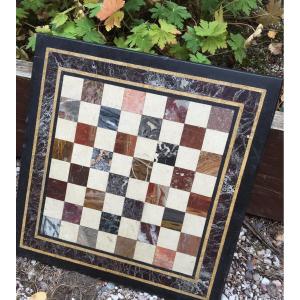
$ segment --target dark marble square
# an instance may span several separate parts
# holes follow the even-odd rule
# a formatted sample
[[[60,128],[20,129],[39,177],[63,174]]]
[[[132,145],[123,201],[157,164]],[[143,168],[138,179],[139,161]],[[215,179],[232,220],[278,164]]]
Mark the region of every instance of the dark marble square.
[[[109,107],[103,106],[101,106],[98,124],[98,127],[104,128],[116,131],[118,127],[120,116],[120,110]]]
[[[46,195],[51,198],[64,201],[67,187],[67,182],[64,182],[59,180],[48,178],[47,181]]]
[[[84,203],[84,207],[85,207],[102,211],[104,202],[105,194],[105,192],[96,190],[90,188],[86,188],[86,191]]]
[[[133,158],[131,171],[130,173],[130,177],[144,181],[149,181],[151,175],[153,162],[148,161],[143,159],[137,158]]]
[[[178,189],[187,191],[191,191],[191,189],[193,182],[195,174],[195,172],[186,169],[175,167],[173,171],[173,173],[171,183],[171,187]]]
[[[149,203],[154,204],[161,206],[165,206],[166,204],[167,196],[168,198],[169,187],[149,182],[147,193],[146,198],[146,200],[145,201]]]
[[[115,152],[129,156],[133,156],[134,154],[137,138],[137,136],[132,135],[124,133],[118,132],[117,132],[115,144],[114,151]]]
[[[89,168],[87,167],[71,163],[70,166],[68,182],[71,183],[80,185],[85,186],[87,185],[88,178],[89,172]]]
[[[59,219],[43,216],[42,221],[42,223],[40,229],[40,233],[43,235],[52,236],[50,237],[58,238],[60,229],[61,220]]]
[[[142,216],[144,205],[144,203],[143,202],[127,198],[125,198],[123,209],[122,216],[125,217],[136,220],[140,221]]]
[[[72,223],[79,224],[80,222],[82,211],[82,206],[76,205],[71,203],[65,202],[64,205],[62,220]]]
[[[114,254],[129,258],[133,258],[135,250],[136,242],[136,240],[134,240],[127,238],[119,236],[117,238],[115,250]]]
[[[98,232],[99,231],[94,229],[82,226],[79,227],[79,228],[77,240],[77,243],[84,246],[92,248],[95,248],[96,246]]]
[[[207,126],[207,128],[216,130],[224,132],[229,132],[232,122],[234,114],[234,110],[228,109],[221,107],[216,106],[212,106]]]
[[[57,139],[55,138],[53,143],[52,154],[52,158],[64,161],[70,162],[71,160],[72,153],[73,147],[73,143],[68,141]]]
[[[102,212],[101,217],[99,229],[101,231],[107,232],[113,234],[118,234],[119,227],[120,223],[121,217],[116,215],[104,212]]]
[[[181,231],[182,225],[184,220],[185,212],[183,212],[176,210],[168,208],[165,208],[161,225],[161,227],[163,227],[174,230]]]
[[[164,142],[159,142],[157,145],[156,155],[155,162],[156,162],[169,165],[174,167],[176,159],[179,147],[180,146]]]
[[[199,149],[201,150],[205,134],[205,128],[195,126],[186,124],[185,123],[181,139],[180,145],[181,145],[192,148]]]
[[[168,97],[165,110],[164,119],[166,119],[172,121],[184,123],[185,121],[186,116],[188,108],[189,102],[185,100],[180,100],[169,97]]]
[[[78,100],[70,99],[65,97],[61,97],[60,100],[58,116],[61,118],[72,121],[77,122],[78,118],[79,109],[80,105],[80,101]]]
[[[77,123],[75,138],[75,143],[76,143],[88,146],[93,147],[95,139],[96,133],[96,131],[97,127],[82,123]]]
[[[129,178],[124,176],[112,173],[109,174],[109,175],[107,187],[106,191],[109,193],[121,196],[125,196],[128,184]]]
[[[140,123],[138,135],[143,137],[148,138],[155,140],[158,140],[161,128],[162,120],[162,119],[157,118],[143,115]]]
[[[149,224],[141,222],[140,227],[140,229],[138,235],[138,241],[139,241],[150,244],[155,245],[157,244],[157,241],[160,229],[160,226],[157,226],[153,224]]]
[[[199,250],[201,239],[202,238],[191,235],[183,233],[180,234],[180,239],[179,239],[177,251],[183,253],[193,256],[197,256]]]
[[[212,198],[201,195],[199,195],[195,193],[190,193],[189,199],[186,212],[204,217],[207,217],[208,211],[211,203],[211,199]]]
[[[94,148],[93,151],[91,162],[91,168],[92,168],[108,172],[110,171],[111,162],[112,160],[113,152],[112,152],[105,150]]]
[[[217,176],[218,175],[222,159],[222,156],[217,154],[212,153],[203,151],[201,151],[198,162],[196,171],[201,173],[213,176]]]
[[[86,79],[85,78],[83,85],[81,100],[87,102],[95,104],[101,104],[103,89],[104,84],[102,83],[103,82]]]

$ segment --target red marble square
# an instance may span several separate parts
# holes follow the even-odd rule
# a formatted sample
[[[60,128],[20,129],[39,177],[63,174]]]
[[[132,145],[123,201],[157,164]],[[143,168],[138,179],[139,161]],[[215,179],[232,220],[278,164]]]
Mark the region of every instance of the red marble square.
[[[212,106],[211,111],[208,122],[207,128],[225,132],[229,132],[230,128],[231,128],[232,120],[234,115],[234,111],[230,109],[227,109],[222,107]]]
[[[215,176],[217,176],[219,171],[222,159],[222,156],[217,154],[212,153],[203,151],[201,151],[198,162],[196,171],[205,174]]]
[[[118,132],[116,138],[115,146],[114,148],[114,152],[115,152],[129,156],[133,156],[134,154],[135,147],[137,138],[137,136],[130,135],[125,133]]]
[[[75,143],[76,143],[92,147],[94,144],[96,132],[97,127],[82,123],[77,123],[75,138]]]
[[[73,143],[68,141],[57,139],[55,139],[53,143],[52,154],[52,158],[69,162],[71,161],[72,152],[73,148]]]
[[[47,197],[53,198],[55,199],[64,201],[67,187],[67,182],[64,182],[62,181],[49,178],[47,180],[47,184],[46,193]]]
[[[193,256],[197,256],[199,249],[201,240],[200,237],[198,237],[191,235],[183,233],[180,234],[180,239],[179,239],[177,251],[183,253]]]
[[[201,149],[202,147],[203,142],[205,134],[206,129],[204,128],[186,124],[185,123],[181,139],[180,145],[182,145],[188,147],[197,149]]]
[[[64,205],[62,220],[72,223],[79,224],[81,219],[82,210],[82,206],[76,205],[71,203],[65,202]]]
[[[125,257],[129,258],[133,258],[136,244],[136,240],[134,240],[127,238],[119,236],[117,238],[115,249],[115,254]]]
[[[171,187],[178,189],[187,191],[191,191],[191,188],[193,183],[195,172],[186,169],[175,167],[173,171],[173,173],[171,183]]]
[[[172,98],[169,97],[167,100],[166,107],[165,111],[164,118],[165,119],[172,121],[174,121],[184,123],[186,116],[189,102],[185,100],[180,100]]]
[[[88,177],[89,173],[89,169],[90,168],[79,165],[71,163],[70,168],[68,182],[71,183],[80,185],[85,186],[87,185]]]
[[[139,114],[141,114],[143,110],[146,93],[141,91],[130,89],[125,89],[123,99],[122,110]]]
[[[207,216],[211,201],[211,199],[212,198],[201,195],[200,195],[193,193],[191,193],[189,197],[189,199],[186,212],[197,215],[204,217],[208,217]]]
[[[146,198],[146,200],[145,201],[149,203],[158,205],[163,206],[165,206],[168,195],[169,188],[165,186],[149,182],[147,193]]]
[[[157,246],[155,252],[153,264],[157,266],[171,270],[173,266],[176,253],[175,251],[167,249]]]

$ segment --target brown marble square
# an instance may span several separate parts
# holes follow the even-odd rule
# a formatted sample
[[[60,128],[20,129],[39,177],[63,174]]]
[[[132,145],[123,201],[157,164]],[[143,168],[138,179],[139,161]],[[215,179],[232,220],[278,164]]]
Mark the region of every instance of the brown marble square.
[[[127,238],[119,236],[117,238],[115,250],[115,254],[118,255],[129,258],[133,258],[135,250],[136,242],[136,240],[134,240]]]
[[[153,162],[148,161],[143,159],[137,158],[133,158],[131,171],[130,173],[130,177],[144,181],[149,181],[151,175]]]
[[[71,160],[72,153],[73,147],[73,143],[68,141],[57,139],[55,138],[53,143],[52,154],[52,158],[64,161],[70,162]]]
[[[159,267],[160,267],[171,270],[173,266],[176,253],[175,251],[164,248],[157,246],[155,252],[153,264]]]
[[[117,132],[116,140],[115,144],[114,151],[115,152],[126,155],[131,156],[135,155],[134,154],[135,147],[137,138],[137,136],[130,135],[125,133]]]
[[[171,187],[182,190],[190,192],[193,183],[195,172],[186,169],[175,167],[173,171],[173,173],[171,183]]]
[[[101,104],[103,89],[104,84],[102,83],[103,82],[86,79],[85,78],[83,85],[81,100],[87,102],[95,104]]]
[[[174,230],[178,231],[182,231],[181,230],[183,224],[185,213],[174,209],[166,208],[165,208],[161,225],[161,227],[163,227]]]
[[[186,124],[185,123],[181,139],[180,144],[181,145],[188,147],[197,149],[201,149],[202,147],[203,142],[205,134],[205,128],[195,126]]]
[[[70,183],[86,186],[87,184],[89,173],[89,169],[90,168],[79,165],[71,163],[70,166],[69,176],[68,181]]]
[[[146,93],[145,92],[131,89],[125,89],[123,99],[122,110],[139,114],[141,114],[143,110]]]
[[[81,219],[82,210],[82,206],[77,205],[67,202],[65,202],[63,211],[62,220],[72,223],[79,224]]]
[[[75,138],[75,143],[93,147],[95,139],[96,133],[96,131],[97,127],[82,123],[77,123]]]
[[[104,200],[105,196],[105,192],[96,190],[94,189],[88,188],[87,187],[85,196],[84,205],[85,207],[97,210],[102,211],[103,207]]]
[[[216,130],[224,132],[229,132],[230,130],[234,114],[234,110],[228,109],[222,107],[212,106],[208,122],[207,128]]]
[[[96,243],[97,239],[98,231],[94,229],[82,226],[80,226],[79,229],[78,233],[77,242],[79,244],[87,247],[94,248],[96,247]]]
[[[196,171],[202,173],[213,176],[217,176],[218,175],[222,159],[222,155],[220,155],[208,152],[202,151],[201,151],[198,162]]]
[[[166,204],[167,196],[168,198],[169,187],[153,183],[149,183],[147,192],[146,199],[145,201],[149,203],[158,205],[163,206],[167,205]]]
[[[59,180],[48,178],[47,180],[47,184],[46,193],[47,197],[53,198],[55,199],[64,201],[67,187],[67,182],[64,182]]]
[[[142,242],[150,244],[155,245],[157,244],[158,234],[159,236],[160,227],[153,224],[150,224],[142,222],[141,221],[140,228],[138,235],[138,240]]]
[[[195,193],[191,193],[189,197],[189,199],[186,212],[204,217],[208,217],[207,216],[211,201],[211,199],[212,198],[201,195],[199,195]]]
[[[183,253],[193,256],[197,256],[199,249],[201,240],[200,237],[198,237],[191,235],[183,233],[180,234],[180,239],[179,239],[177,251]]]
[[[185,121],[186,116],[189,102],[185,100],[180,100],[168,97],[165,110],[164,119],[166,119],[172,121],[184,123]]]

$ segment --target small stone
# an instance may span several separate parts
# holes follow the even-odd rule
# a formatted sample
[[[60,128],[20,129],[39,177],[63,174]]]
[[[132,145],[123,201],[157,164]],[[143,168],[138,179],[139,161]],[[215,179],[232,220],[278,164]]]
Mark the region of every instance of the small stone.
[[[265,256],[265,250],[263,249],[258,251],[257,250],[257,255],[261,257]]]
[[[115,285],[113,283],[109,282],[106,284],[106,288],[111,290],[115,288]]]
[[[261,281],[261,285],[265,285],[265,286],[270,284],[270,280],[268,278],[264,277]]]
[[[279,280],[273,280],[272,283],[274,285],[278,288],[279,288],[283,285],[282,284]]]
[[[247,271],[245,275],[245,278],[248,280],[252,280],[253,278],[253,276],[251,272],[249,271]]]
[[[124,299],[124,297],[121,293],[117,293],[119,294],[117,295],[119,299]]]
[[[267,258],[265,258],[264,261],[264,263],[270,266],[271,264],[272,266],[272,262],[271,259]]]
[[[222,300],[228,300],[228,299],[223,293],[221,299]]]
[[[36,263],[36,260],[31,260],[31,264],[33,265],[36,265],[37,261]]]
[[[254,273],[253,277],[254,281],[259,282],[261,278],[260,274],[258,273]]]
[[[271,257],[272,254],[270,249],[266,249],[265,251],[265,255],[264,255],[266,258]]]

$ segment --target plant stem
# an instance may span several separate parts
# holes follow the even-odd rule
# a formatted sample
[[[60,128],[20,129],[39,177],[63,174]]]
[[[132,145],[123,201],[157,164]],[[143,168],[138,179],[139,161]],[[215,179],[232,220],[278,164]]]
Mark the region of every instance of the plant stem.
[[[237,25],[238,26],[239,25],[246,26],[252,29],[254,33],[255,30],[254,27],[249,24],[244,23],[240,22],[235,22],[233,23],[226,23],[229,25]]]

